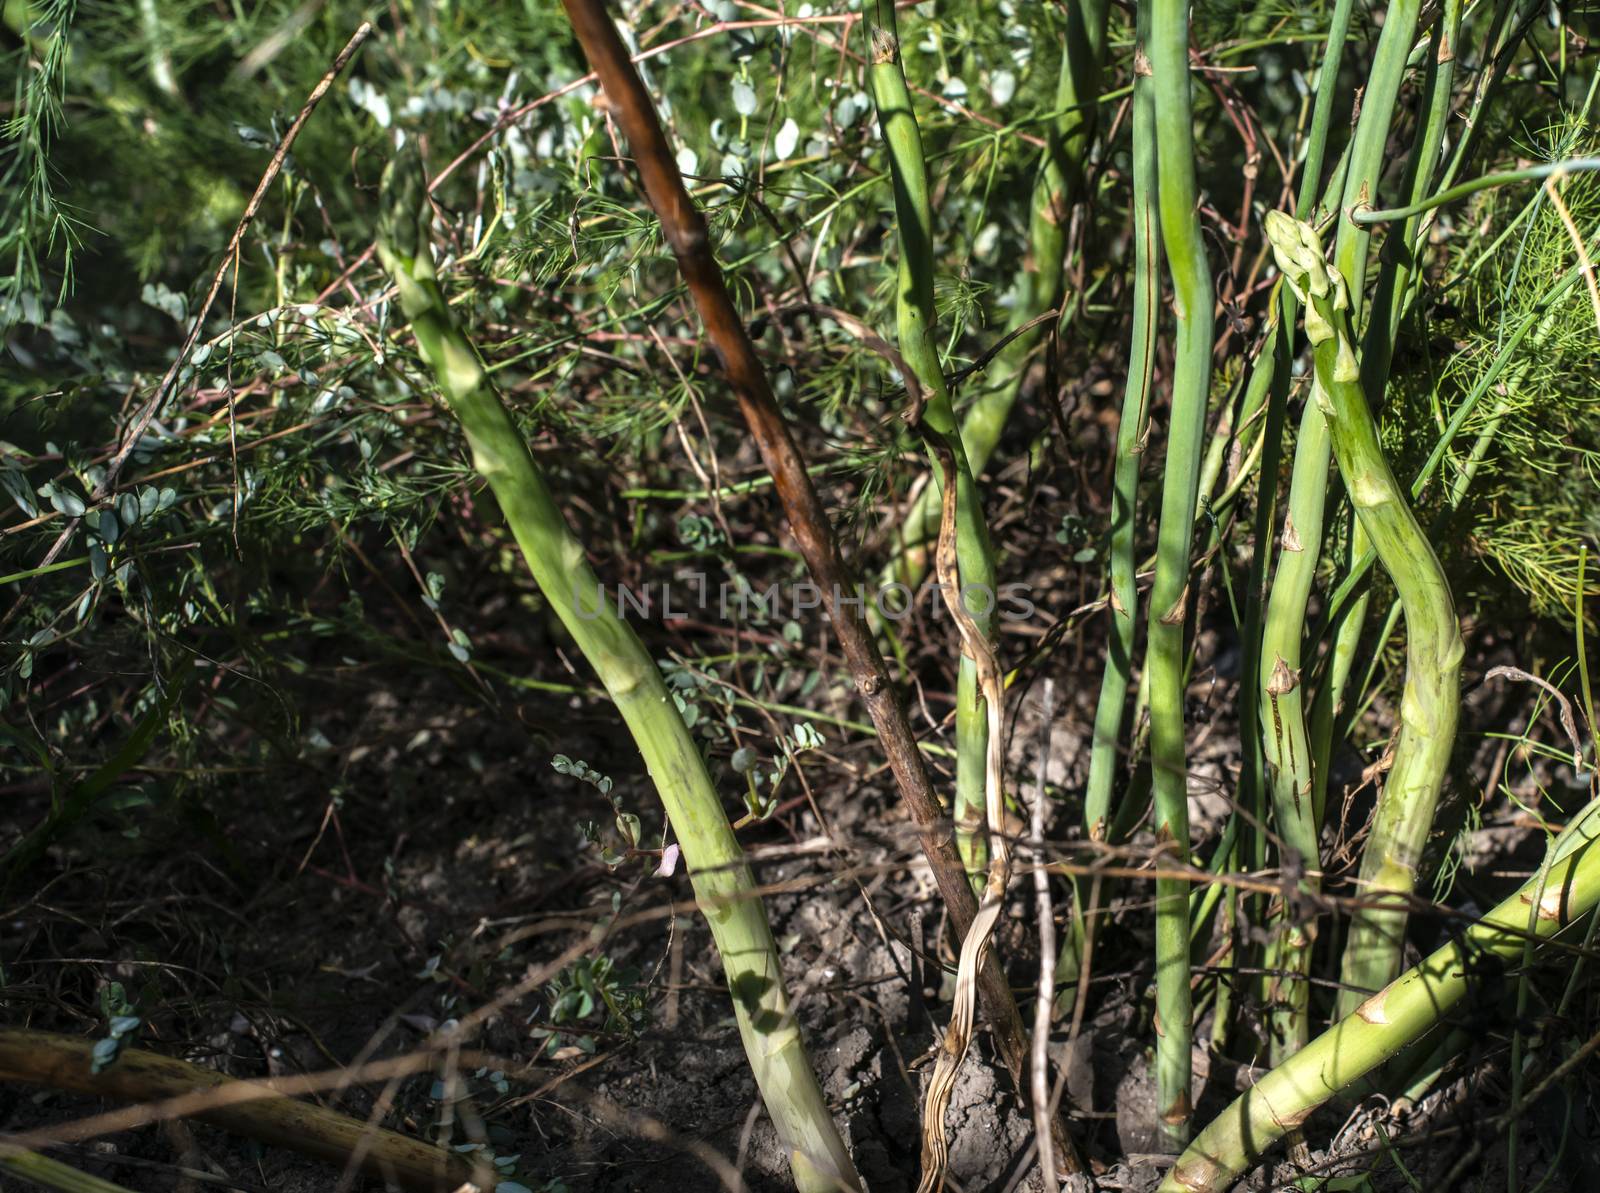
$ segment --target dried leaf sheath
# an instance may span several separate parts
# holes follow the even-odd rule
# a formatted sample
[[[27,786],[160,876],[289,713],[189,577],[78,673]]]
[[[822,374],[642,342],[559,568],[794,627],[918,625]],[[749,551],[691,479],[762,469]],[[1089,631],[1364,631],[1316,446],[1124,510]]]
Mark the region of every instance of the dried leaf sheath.
[[[969,1045],[975,1018],[977,974],[987,955],[996,922],[1003,908],[1011,867],[1010,849],[1004,831],[1004,680],[998,661],[985,633],[966,608],[957,561],[957,499],[955,454],[945,438],[919,424],[919,428],[943,471],[941,518],[935,560],[942,600],[954,620],[966,651],[975,662],[989,727],[984,763],[986,820],[991,842],[991,855],[977,918],[962,940],[952,1012],[925,1094],[923,1121],[922,1175],[918,1193],[933,1193],[943,1185],[948,1158],[945,1122],[956,1078]],[[1069,1151],[1063,1158],[1067,1171],[1077,1171],[1076,1156]]]

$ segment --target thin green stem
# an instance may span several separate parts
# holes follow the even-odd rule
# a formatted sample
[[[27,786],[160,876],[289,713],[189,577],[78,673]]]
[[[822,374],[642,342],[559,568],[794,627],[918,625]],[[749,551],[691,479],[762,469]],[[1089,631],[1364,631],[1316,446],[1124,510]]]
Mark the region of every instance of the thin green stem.
[[[1085,194],[1085,161],[1097,121],[1109,6],[1108,0],[1084,0],[1064,6],[1065,25],[1052,119],[1045,129],[1046,139],[1030,201],[1028,262],[1018,271],[1018,297],[1008,321],[1008,334],[1061,303],[1064,292],[1065,252],[1071,212]],[[998,357],[983,392],[970,404],[961,421],[961,438],[971,472],[980,476],[996,447],[1019,394],[1033,352],[1049,331],[1040,325],[1013,338]],[[937,534],[940,505],[932,486],[919,493],[903,523],[904,544],[883,577],[915,587],[927,573],[929,546]]]
[[[1132,209],[1134,259],[1132,297],[1132,330],[1127,376],[1116,439],[1109,552],[1110,592],[1107,656],[1097,705],[1085,802],[1085,824],[1090,839],[1105,840],[1113,819],[1112,800],[1118,774],[1124,771],[1121,741],[1131,673],[1137,610],[1135,523],[1137,489],[1152,396],[1161,293],[1160,267],[1161,253],[1154,95],[1150,75],[1136,73],[1132,103]]]
[[[1281,287],[1275,319],[1254,362],[1248,390],[1265,392],[1267,405],[1251,558],[1241,632],[1244,650],[1240,696],[1240,725],[1261,727],[1261,732],[1244,731],[1242,788],[1255,820],[1249,864],[1258,871],[1267,867],[1268,798],[1284,794],[1268,764],[1282,764],[1281,715],[1264,720],[1264,710],[1273,707],[1273,667],[1264,671],[1261,662],[1270,648],[1275,663],[1284,648],[1298,648],[1298,636],[1289,642],[1279,633],[1276,650],[1263,629],[1267,616],[1267,580],[1273,560],[1273,532],[1277,518],[1277,489],[1291,376],[1293,334],[1299,306],[1291,289]],[[1321,178],[1354,0],[1338,0],[1333,10],[1323,54],[1297,197],[1297,216],[1309,220],[1323,185]],[[1309,983],[1302,981],[1285,984],[1269,978],[1265,992],[1269,1015],[1269,1046],[1275,1059],[1300,1047],[1309,1037]],[[1309,967],[1316,923],[1296,924],[1285,899],[1275,909],[1280,929],[1268,953],[1266,969],[1273,973],[1302,973]],[[1320,863],[1312,836],[1310,855],[1303,835],[1297,848],[1302,852],[1302,889],[1309,894],[1318,889],[1314,874]],[[1286,807],[1274,800],[1280,822]],[[1329,192],[1340,193],[1335,183],[1329,183]]]
[[[1158,201],[1163,242],[1172,284],[1176,332],[1170,419],[1158,533],[1158,553],[1148,612],[1151,748],[1156,838],[1181,861],[1187,861],[1189,846],[1184,698],[1185,645],[1190,557],[1211,374],[1214,296],[1198,209],[1190,74],[1187,0],[1141,0],[1148,40],[1136,55],[1136,72],[1146,54],[1154,99],[1155,128],[1162,171]],[[1169,1144],[1182,1144],[1189,1136],[1191,1115],[1191,1016],[1188,885],[1177,879],[1158,879],[1156,897],[1157,1059],[1158,1113],[1161,1132]]]
[[[1581,157],[1514,170],[1489,174],[1454,186],[1401,207],[1388,209],[1353,209],[1350,218],[1359,224],[1367,225],[1409,218],[1491,188],[1529,181],[1540,181],[1551,177],[1600,169],[1600,157]]]
[[[871,48],[870,85],[889,156],[899,244],[896,296],[898,349],[927,396],[922,421],[950,445],[957,465],[957,559],[964,598],[981,634],[992,636],[996,586],[995,564],[980,495],[966,458],[940,360],[936,334],[933,233],[926,162],[913,103],[900,60],[900,46],[892,0],[867,0],[863,10]],[[989,730],[973,658],[963,649],[958,672],[956,717],[957,779],[954,809],[956,840],[975,892],[983,890],[989,859],[985,826],[985,763]],[[943,481],[935,459],[934,492]]]

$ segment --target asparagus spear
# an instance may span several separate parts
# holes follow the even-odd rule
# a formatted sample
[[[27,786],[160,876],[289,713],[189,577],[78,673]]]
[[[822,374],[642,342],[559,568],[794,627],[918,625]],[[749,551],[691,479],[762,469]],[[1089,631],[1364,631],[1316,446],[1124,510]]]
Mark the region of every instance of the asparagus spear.
[[[783,986],[781,962],[753,877],[699,752],[654,661],[630,625],[608,604],[602,587],[470,340],[456,324],[437,282],[428,234],[429,210],[421,161],[409,145],[384,172],[385,207],[379,230],[379,254],[392,279],[423,358],[466,435],[476,468],[488,483],[543,594],[609,692],[640,750],[676,834],[701,909],[721,955],[742,1040],[762,1097],[789,1155],[796,1187],[805,1193],[860,1189],[859,1180],[815,1077]]]
[[[982,497],[968,462],[936,346],[933,229],[927,170],[920,130],[901,60],[893,0],[867,0],[862,9],[873,54],[868,76],[889,156],[899,244],[896,295],[898,349],[915,374],[926,400],[922,424],[950,447],[955,466],[957,560],[964,600],[983,639],[992,642],[996,573],[993,549],[984,516]],[[983,892],[990,858],[985,828],[985,759],[988,749],[988,722],[978,679],[978,666],[970,652],[963,651],[958,668],[956,716],[957,780],[954,805],[955,837],[975,893]],[[942,494],[943,470],[936,468],[936,478]]]
[[[1311,226],[1277,211],[1266,216],[1266,231],[1278,264],[1304,306],[1306,330],[1314,352],[1313,400],[1327,422],[1334,455],[1360,522],[1399,592],[1407,628],[1407,670],[1401,708],[1401,727],[1360,871],[1363,906],[1353,917],[1344,958],[1344,981],[1358,992],[1341,1000],[1342,1012],[1365,991],[1383,987],[1398,970],[1409,900],[1449,761],[1459,708],[1459,671],[1464,650],[1447,579],[1382,451],[1375,422],[1363,391],[1349,315],[1350,298],[1342,273],[1326,263],[1319,238]]]
[[[1150,733],[1156,833],[1180,862],[1188,858],[1187,773],[1183,699],[1188,581],[1213,348],[1213,289],[1198,211],[1189,56],[1188,0],[1140,0],[1150,34],[1135,63],[1150,71],[1161,173],[1158,202],[1162,237],[1172,282],[1176,332],[1168,441],[1159,520],[1156,571],[1149,597],[1147,654],[1150,680]],[[1191,1020],[1188,885],[1167,877],[1156,882],[1157,1075],[1160,1128],[1169,1143],[1182,1144],[1190,1136]]]
[[[1370,998],[1306,1047],[1266,1075],[1198,1135],[1166,1177],[1158,1193],[1222,1193],[1274,1143],[1335,1094],[1353,1085],[1443,1020],[1462,998],[1486,963],[1520,961],[1528,939],[1545,940],[1586,915],[1600,898],[1600,803],[1591,803],[1553,843],[1546,865],[1515,894],[1498,905],[1487,916]]]

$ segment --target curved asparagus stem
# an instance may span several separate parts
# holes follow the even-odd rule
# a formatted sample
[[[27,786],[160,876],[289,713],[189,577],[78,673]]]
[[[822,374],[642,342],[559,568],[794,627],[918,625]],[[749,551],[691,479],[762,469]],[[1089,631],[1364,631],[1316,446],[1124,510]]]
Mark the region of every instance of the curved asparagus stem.
[[[991,638],[996,588],[994,559],[979,492],[962,445],[936,345],[932,215],[921,135],[900,58],[893,0],[867,0],[864,10],[871,47],[869,81],[889,155],[899,241],[896,313],[899,351],[920,382],[926,403],[921,420],[950,445],[954,457],[957,511],[956,542],[961,587],[972,617],[985,639]],[[989,859],[985,825],[985,761],[989,731],[975,663],[970,651],[963,650],[958,671],[956,716],[957,778],[954,814],[956,841],[976,893],[983,890]],[[936,469],[939,489],[944,485],[943,469]]]
[[[379,232],[379,254],[392,279],[422,356],[466,436],[477,472],[487,481],[542,593],[608,691],[641,753],[679,841],[697,898],[721,955],[741,1036],[762,1097],[789,1155],[796,1186],[806,1193],[860,1188],[860,1183],[809,1063],[784,987],[781,962],[754,880],[702,758],[652,657],[629,625],[607,602],[605,593],[468,337],[457,327],[436,279],[428,235],[429,211],[421,162],[408,146],[384,174],[385,209]]]
[[[1312,227],[1275,211],[1266,217],[1266,231],[1280,268],[1305,305],[1306,330],[1314,352],[1314,401],[1327,421],[1337,462],[1358,517],[1399,593],[1407,626],[1408,656],[1399,735],[1361,867],[1362,898],[1371,902],[1353,917],[1344,957],[1341,1014],[1352,1010],[1364,991],[1380,988],[1398,971],[1407,907],[1449,760],[1459,708],[1459,667],[1464,652],[1448,582],[1381,449],[1374,420],[1364,396],[1349,315],[1350,301],[1343,276],[1325,263],[1321,243]]]
[[[1184,709],[1185,633],[1190,555],[1211,371],[1213,335],[1213,290],[1198,212],[1189,62],[1188,0],[1141,0],[1140,10],[1148,6],[1148,61],[1162,173],[1158,205],[1165,252],[1173,285],[1176,337],[1169,431],[1159,522],[1157,567],[1149,598],[1147,655],[1150,678],[1151,751],[1156,837],[1181,861],[1187,860],[1189,843]],[[1182,880],[1167,878],[1156,881],[1157,1074],[1159,1127],[1169,1144],[1182,1144],[1189,1137],[1191,1113],[1191,1017],[1188,888]]]
[[[1268,598],[1257,665],[1259,689],[1258,717],[1263,735],[1264,771],[1279,838],[1299,855],[1305,876],[1300,889],[1312,892],[1320,865],[1311,740],[1308,731],[1302,661],[1307,607],[1321,552],[1330,469],[1329,434],[1324,413],[1316,402],[1307,402],[1301,416],[1276,565]],[[1370,203],[1380,172],[1401,81],[1413,45],[1420,0],[1393,0],[1388,8],[1340,191],[1339,210]],[[1306,982],[1292,979],[1285,985],[1276,978],[1268,980],[1266,994],[1277,1009],[1272,1017],[1273,1057],[1280,1060],[1309,1038]],[[1314,925],[1296,923],[1287,906],[1279,906],[1280,932],[1267,968],[1295,975],[1306,973],[1314,941]],[[1341,218],[1335,252],[1338,269],[1349,282],[1354,301],[1359,304],[1366,268],[1369,231]],[[1319,108],[1329,112],[1339,66],[1331,55],[1319,88]],[[1350,16],[1347,6],[1340,6],[1332,31],[1342,44]],[[1297,209],[1302,219],[1311,217],[1304,189]]]
[[[1382,398],[1389,377],[1395,341],[1401,322],[1410,308],[1410,281],[1427,246],[1420,215],[1411,217],[1389,236],[1360,355],[1364,392]],[[1425,119],[1408,166],[1410,196],[1414,203],[1426,195],[1442,155],[1446,127],[1450,119],[1456,45],[1462,14],[1462,0],[1448,0],[1430,39],[1425,94]],[[1309,736],[1313,781],[1312,804],[1319,825],[1325,802],[1335,725],[1366,623],[1367,597],[1365,589],[1337,622],[1325,678],[1313,702]],[[1360,560],[1371,547],[1358,519],[1351,532],[1347,555],[1350,561]]]
[[[1600,803],[1593,803],[1555,840],[1542,871],[1477,923],[1357,1007],[1300,1052],[1267,1074],[1199,1134],[1161,1184],[1159,1193],[1222,1193],[1279,1139],[1330,1098],[1354,1084],[1434,1027],[1466,995],[1475,970],[1486,960],[1519,961],[1528,938],[1547,939],[1583,917],[1600,899]]]

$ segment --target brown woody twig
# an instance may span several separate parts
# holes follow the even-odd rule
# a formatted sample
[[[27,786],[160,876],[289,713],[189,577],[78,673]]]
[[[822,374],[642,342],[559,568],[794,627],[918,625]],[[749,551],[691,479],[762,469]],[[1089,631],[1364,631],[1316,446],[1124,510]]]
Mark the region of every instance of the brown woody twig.
[[[658,115],[602,0],[563,0],[568,18],[630,147],[648,200],[657,216],[715,351],[782,504],[794,538],[823,599],[858,690],[862,696],[958,937],[964,938],[977,912],[977,902],[953,840],[952,827],[934,793],[909,723],[861,609],[856,580],[842,556],[835,535],[743,321],[733,303],[713,251],[706,221],[685,187]],[[1026,1090],[1028,1035],[1003,970],[991,954],[979,975],[980,991],[1005,1062],[1019,1090]],[[1058,1121],[1056,1133],[1065,1159],[1076,1154]]]

